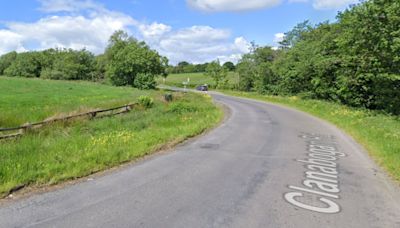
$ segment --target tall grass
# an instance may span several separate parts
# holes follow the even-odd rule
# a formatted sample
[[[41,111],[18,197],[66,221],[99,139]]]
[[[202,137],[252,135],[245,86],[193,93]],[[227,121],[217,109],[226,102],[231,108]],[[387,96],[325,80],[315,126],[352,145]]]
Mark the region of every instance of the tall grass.
[[[66,180],[84,176],[122,163],[127,162],[151,153],[161,148],[167,144],[179,142],[187,138],[198,134],[220,121],[222,113],[212,102],[210,97],[194,94],[174,94],[175,100],[170,103],[162,102],[162,92],[154,93],[155,103],[153,108],[147,109],[135,110],[127,114],[88,121],[83,121],[68,123],[60,123],[56,125],[46,127],[37,132],[32,132],[19,139],[0,142],[0,196],[4,196],[12,189],[17,186],[38,186],[54,184]]]
[[[89,109],[114,107],[135,101],[141,95],[151,95],[152,92],[141,91],[131,88],[120,88],[104,85],[87,82],[54,81],[37,79],[15,78],[0,77],[0,127],[14,127],[29,122],[34,122],[43,120],[49,117],[63,113],[85,111]]]
[[[251,98],[274,103],[283,104],[309,113],[334,124],[345,131],[364,147],[380,166],[384,167],[395,180],[400,181],[400,117],[386,114],[379,112],[348,107],[340,104],[316,100],[307,100],[296,97],[288,97],[266,96],[253,93],[236,92],[230,91],[224,91],[230,95]]]

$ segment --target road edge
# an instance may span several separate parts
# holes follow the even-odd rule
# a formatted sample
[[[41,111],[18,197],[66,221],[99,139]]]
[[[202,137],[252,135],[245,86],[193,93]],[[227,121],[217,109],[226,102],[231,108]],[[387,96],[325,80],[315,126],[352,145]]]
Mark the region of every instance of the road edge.
[[[198,134],[181,140],[174,140],[158,148],[153,151],[149,151],[148,154],[130,161],[125,162],[110,168],[84,176],[75,178],[77,179],[67,180],[53,185],[33,186],[29,186],[16,191],[3,198],[0,198],[0,206],[5,206],[34,196],[56,191],[72,186],[82,183],[88,182],[106,176],[111,175],[116,172],[122,171],[129,168],[140,165],[157,157],[171,153],[176,149],[180,147],[188,144],[204,136],[222,126],[230,119],[231,115],[231,110],[228,106],[216,101],[213,97],[212,101],[216,107],[222,111],[222,116],[221,120],[213,126],[204,130]]]

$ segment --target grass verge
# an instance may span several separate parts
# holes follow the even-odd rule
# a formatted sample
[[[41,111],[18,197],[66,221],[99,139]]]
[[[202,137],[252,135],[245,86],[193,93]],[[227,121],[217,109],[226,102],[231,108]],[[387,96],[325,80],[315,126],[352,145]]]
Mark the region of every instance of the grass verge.
[[[267,96],[254,93],[249,93],[229,91],[224,91],[224,93],[235,96],[249,98],[281,104],[298,109],[330,122],[342,129],[351,136],[359,143],[364,146],[369,153],[379,165],[385,169],[396,181],[400,182],[400,121],[399,117],[389,115],[374,111],[349,107],[335,103],[316,100],[306,100],[295,97],[287,97]]]
[[[56,81],[37,79],[18,78],[0,77],[0,127],[13,127],[21,125],[28,122],[34,122],[41,121],[49,117],[72,112],[80,112],[98,108],[106,108],[115,107],[135,101],[141,95],[151,95],[153,92],[136,90],[128,87],[114,87],[95,83],[85,82]]]
[[[199,134],[206,129],[216,125],[221,120],[223,115],[222,111],[213,104],[209,96],[187,93],[188,94],[174,93],[174,101],[166,104],[162,99],[163,92],[152,92],[155,99],[154,108],[134,110],[129,113],[118,116],[98,119],[91,121],[80,121],[57,124],[45,127],[36,132],[31,132],[19,139],[2,141],[0,145],[0,197],[4,197],[13,189],[19,186],[43,186],[56,184],[60,182],[85,176],[139,158],[156,151],[168,144],[180,142],[188,138]]]

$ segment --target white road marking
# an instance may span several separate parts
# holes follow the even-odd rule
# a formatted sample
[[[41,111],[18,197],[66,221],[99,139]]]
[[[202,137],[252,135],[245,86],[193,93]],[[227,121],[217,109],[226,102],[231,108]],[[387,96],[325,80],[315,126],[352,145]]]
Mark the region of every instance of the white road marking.
[[[340,212],[341,210],[340,205],[333,200],[341,197],[333,193],[340,193],[339,182],[338,164],[336,162],[341,157],[346,157],[344,153],[338,151],[332,137],[315,134],[303,134],[301,137],[307,140],[308,144],[308,158],[296,161],[303,163],[307,163],[306,168],[308,169],[305,173],[305,180],[302,182],[305,187],[300,187],[289,185],[288,188],[295,190],[284,195],[285,200],[291,204],[300,208],[315,212],[331,214]],[[324,197],[326,197],[332,198],[330,199]]]

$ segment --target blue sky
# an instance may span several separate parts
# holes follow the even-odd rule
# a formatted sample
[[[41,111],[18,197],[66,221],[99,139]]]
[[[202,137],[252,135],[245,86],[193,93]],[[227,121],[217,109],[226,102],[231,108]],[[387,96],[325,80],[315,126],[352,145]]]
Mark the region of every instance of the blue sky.
[[[185,60],[197,63],[214,60],[218,58],[222,61],[237,61],[241,55],[248,51],[249,42],[254,41],[258,44],[276,46],[283,33],[289,30],[296,24],[305,20],[310,20],[313,24],[328,20],[333,21],[338,11],[344,9],[358,0],[162,0],[24,0],[0,1],[0,54],[15,50],[20,52],[30,50],[40,50],[48,48],[61,47],[80,49],[85,48],[97,54],[102,53],[107,43],[108,38],[115,30],[122,29],[139,39],[147,42],[150,46],[169,58],[172,64]]]

